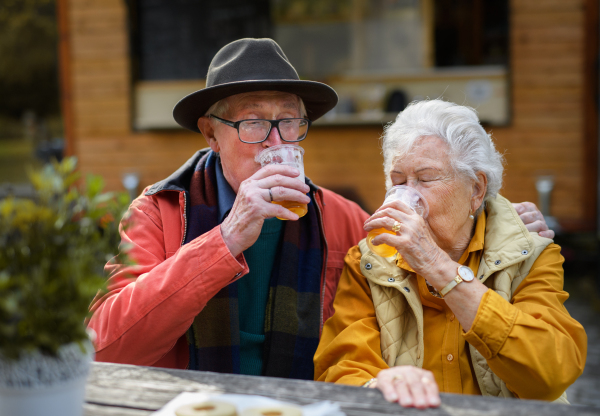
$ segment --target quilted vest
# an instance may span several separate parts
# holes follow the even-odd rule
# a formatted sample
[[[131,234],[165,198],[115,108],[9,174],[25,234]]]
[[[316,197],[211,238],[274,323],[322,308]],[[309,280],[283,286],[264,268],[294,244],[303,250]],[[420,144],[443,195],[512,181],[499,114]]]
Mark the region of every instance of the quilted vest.
[[[380,327],[382,356],[388,366],[411,365],[422,367],[424,352],[423,329],[423,311],[416,276],[396,266],[394,258],[384,258],[371,253],[364,238],[358,243],[362,254],[360,267],[370,286],[377,319]],[[538,256],[552,241],[527,230],[509,201],[498,194],[495,200],[486,201],[487,218],[484,245],[484,252],[478,269],[477,278],[509,302],[514,291],[525,278]],[[474,371],[482,396],[514,397],[500,378],[492,372],[483,355],[470,345],[470,352]],[[555,402],[568,403],[565,391]]]

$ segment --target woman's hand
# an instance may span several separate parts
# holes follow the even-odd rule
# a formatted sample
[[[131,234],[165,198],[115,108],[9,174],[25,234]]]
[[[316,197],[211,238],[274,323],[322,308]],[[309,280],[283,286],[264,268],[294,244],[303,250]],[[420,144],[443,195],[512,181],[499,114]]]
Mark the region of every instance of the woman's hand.
[[[397,220],[401,225],[400,230],[395,235],[384,233],[374,238],[372,242],[376,245],[384,243],[397,249],[403,258],[415,272],[426,278],[430,276],[435,276],[440,268],[452,262],[449,256],[437,245],[429,228],[425,221],[407,205],[400,201],[395,201],[382,205],[365,223],[363,228],[367,231],[383,228],[393,232],[392,228]]]
[[[379,372],[375,387],[382,391],[385,399],[390,402],[397,402],[404,407],[414,407],[419,408],[436,407],[440,405],[440,399],[438,387],[432,372],[413,366],[397,366]]]

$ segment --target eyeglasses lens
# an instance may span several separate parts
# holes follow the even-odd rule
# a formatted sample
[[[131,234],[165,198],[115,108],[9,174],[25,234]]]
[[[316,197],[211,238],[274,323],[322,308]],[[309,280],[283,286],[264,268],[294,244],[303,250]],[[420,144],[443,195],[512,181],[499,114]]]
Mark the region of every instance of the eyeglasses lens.
[[[246,142],[252,143],[256,143],[264,141],[269,133],[271,122],[267,120],[245,120],[239,124],[239,134],[241,139]],[[306,136],[308,129],[308,122],[304,119],[297,118],[299,119],[284,119],[279,122],[279,130],[282,140],[290,142],[294,142],[302,140]]]

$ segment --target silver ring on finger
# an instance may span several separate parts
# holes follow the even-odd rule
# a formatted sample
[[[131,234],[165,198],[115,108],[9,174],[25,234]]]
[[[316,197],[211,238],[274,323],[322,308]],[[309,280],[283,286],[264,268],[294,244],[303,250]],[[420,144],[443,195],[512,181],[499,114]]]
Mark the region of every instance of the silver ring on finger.
[[[268,188],[270,198],[270,202],[273,202],[274,200],[273,195],[270,187],[269,190]]]
[[[421,381],[423,384],[427,384],[431,383],[431,380],[427,377],[423,377],[422,376]]]

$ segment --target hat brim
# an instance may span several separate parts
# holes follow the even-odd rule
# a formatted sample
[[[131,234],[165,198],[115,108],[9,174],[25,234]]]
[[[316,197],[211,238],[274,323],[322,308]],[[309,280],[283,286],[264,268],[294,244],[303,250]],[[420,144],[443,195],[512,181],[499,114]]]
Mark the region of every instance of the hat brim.
[[[298,95],[303,101],[307,111],[307,116],[311,121],[315,121],[334,107],[338,101],[337,93],[330,86],[316,81],[294,80],[251,80],[249,81],[241,81],[218,85],[193,92],[180,100],[173,109],[173,117],[178,124],[187,129],[199,133],[197,122],[213,104],[220,100],[233,95],[249,92],[262,91],[279,91]]]

